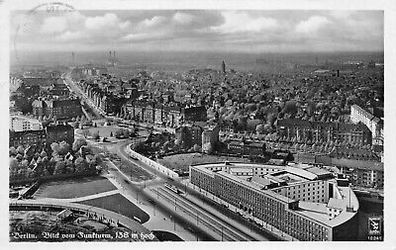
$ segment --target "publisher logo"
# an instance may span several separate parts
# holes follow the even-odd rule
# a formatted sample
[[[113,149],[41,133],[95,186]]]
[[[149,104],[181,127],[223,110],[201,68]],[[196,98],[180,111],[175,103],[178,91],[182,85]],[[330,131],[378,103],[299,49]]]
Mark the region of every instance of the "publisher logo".
[[[368,240],[376,241],[381,240],[379,241],[383,240],[383,228],[382,217],[369,217],[368,220]]]

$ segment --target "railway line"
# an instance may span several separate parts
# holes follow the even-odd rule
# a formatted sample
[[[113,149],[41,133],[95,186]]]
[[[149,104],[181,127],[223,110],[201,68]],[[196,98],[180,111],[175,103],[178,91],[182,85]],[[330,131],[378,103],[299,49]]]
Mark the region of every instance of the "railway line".
[[[164,188],[160,188],[156,189],[151,189],[159,196],[175,206],[175,209],[178,209],[190,217],[195,219],[197,226],[201,224],[210,229],[219,236],[220,240],[235,241],[252,241],[257,240],[231,225],[225,221],[216,217],[208,211],[198,207],[190,201],[186,201],[176,193],[171,190]]]

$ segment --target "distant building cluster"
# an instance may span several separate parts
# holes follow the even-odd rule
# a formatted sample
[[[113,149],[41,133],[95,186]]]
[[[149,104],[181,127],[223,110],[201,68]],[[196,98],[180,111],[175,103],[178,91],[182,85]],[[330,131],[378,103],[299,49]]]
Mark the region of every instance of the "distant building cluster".
[[[193,122],[206,121],[207,117],[207,112],[205,106],[183,106],[179,104],[174,102],[163,104],[158,104],[151,101],[139,100],[135,100],[126,103],[123,108],[123,115],[129,118],[138,122],[144,122],[152,124],[165,126],[170,127],[176,127],[181,125],[185,122]]]
[[[372,134],[373,144],[382,145],[383,145],[384,135],[383,120],[382,120],[378,117],[375,116],[371,113],[357,105],[352,105],[351,108],[351,121],[355,123],[362,123],[370,130]]]
[[[325,241],[354,239],[359,231],[356,224],[359,203],[352,189],[337,181],[331,172],[313,165],[303,164],[291,164],[284,166],[225,162],[227,163],[202,164],[190,166],[190,180],[193,185],[210,193],[220,200],[218,202],[260,225],[269,225],[296,239],[306,241]]]
[[[358,146],[371,145],[372,139],[371,131],[362,123],[354,124],[327,122],[313,122],[296,119],[283,119],[278,121],[279,136],[291,139],[296,138],[296,141],[323,142],[335,141],[345,144],[349,144]]]
[[[233,154],[244,156],[248,155],[249,156],[263,156],[266,151],[266,146],[265,142],[242,140],[228,140],[230,141],[226,141],[227,147],[227,152]]]
[[[198,124],[184,124],[180,126],[175,129],[176,140],[179,141],[183,148],[189,149],[196,145],[201,146],[202,152],[207,153],[212,153],[216,146],[219,141],[219,126],[216,124],[196,123]]]
[[[125,82],[121,80],[112,78],[110,75],[103,75],[95,80],[82,80],[78,82],[79,87],[83,90],[88,97],[94,104],[97,107],[101,109],[104,113],[109,114],[120,114],[121,110],[121,107],[125,104],[128,99],[137,97],[138,93],[136,85],[133,81]]]
[[[31,130],[19,130],[21,131],[10,130],[9,135],[9,147],[13,146],[15,148],[21,145],[21,146],[25,147],[30,146],[34,144],[40,146],[49,145],[53,142],[58,142],[65,141],[71,145],[74,140],[74,128],[69,125],[58,124],[56,125],[49,125],[41,129]]]
[[[77,78],[91,77],[94,76],[100,76],[103,74],[107,74],[107,72],[108,72],[106,67],[96,66],[86,65],[88,66],[78,67],[74,68],[72,71],[72,75]]]
[[[26,72],[22,75],[14,76],[10,79],[12,83],[10,102],[10,110],[11,114],[15,113],[30,114],[39,119],[50,119],[54,118],[59,119],[69,119],[77,116],[81,116],[82,112],[81,104],[79,99],[73,95],[60,77],[59,71],[47,70],[48,71]]]
[[[36,118],[43,119],[43,117],[46,117],[58,119],[67,119],[80,116],[82,115],[82,112],[80,100],[77,98],[54,98],[46,99],[48,98],[43,99],[39,98],[38,100],[33,101],[32,106],[32,113]]]

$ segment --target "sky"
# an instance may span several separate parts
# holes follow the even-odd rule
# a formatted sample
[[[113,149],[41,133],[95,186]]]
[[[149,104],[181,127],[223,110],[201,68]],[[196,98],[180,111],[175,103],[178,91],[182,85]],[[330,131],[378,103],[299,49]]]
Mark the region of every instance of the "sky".
[[[317,52],[350,51],[384,51],[384,22],[383,11],[346,11],[314,10],[209,10],[141,10],[119,11],[103,10],[101,11],[75,11],[51,14],[41,11],[30,13],[19,11],[13,12],[11,16],[10,45],[11,50],[52,51],[98,51],[102,50],[157,51],[209,51],[257,53],[266,52]]]

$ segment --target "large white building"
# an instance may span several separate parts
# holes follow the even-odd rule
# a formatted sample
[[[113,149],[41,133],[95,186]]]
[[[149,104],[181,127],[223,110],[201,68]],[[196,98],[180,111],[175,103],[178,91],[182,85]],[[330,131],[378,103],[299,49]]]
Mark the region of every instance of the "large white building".
[[[17,132],[22,131],[42,130],[43,128],[42,123],[38,120],[33,118],[17,115],[10,117],[10,130]]]
[[[351,113],[350,117],[352,122],[355,123],[361,122],[366,125],[369,129],[371,131],[373,140],[373,144],[380,144],[379,140],[380,141],[383,141],[383,123],[380,118],[374,116],[374,115],[357,105],[352,105],[351,108]]]
[[[352,189],[344,183],[339,184],[332,174],[326,170],[312,165],[304,164],[291,164],[287,166],[269,165],[246,163],[225,163],[198,164],[190,167],[190,181],[192,185],[213,195],[216,200],[233,211],[239,213],[261,225],[267,224],[283,232],[283,235],[288,235],[296,240],[313,241],[351,240],[356,239],[358,230],[357,215],[359,208],[359,203]]]

